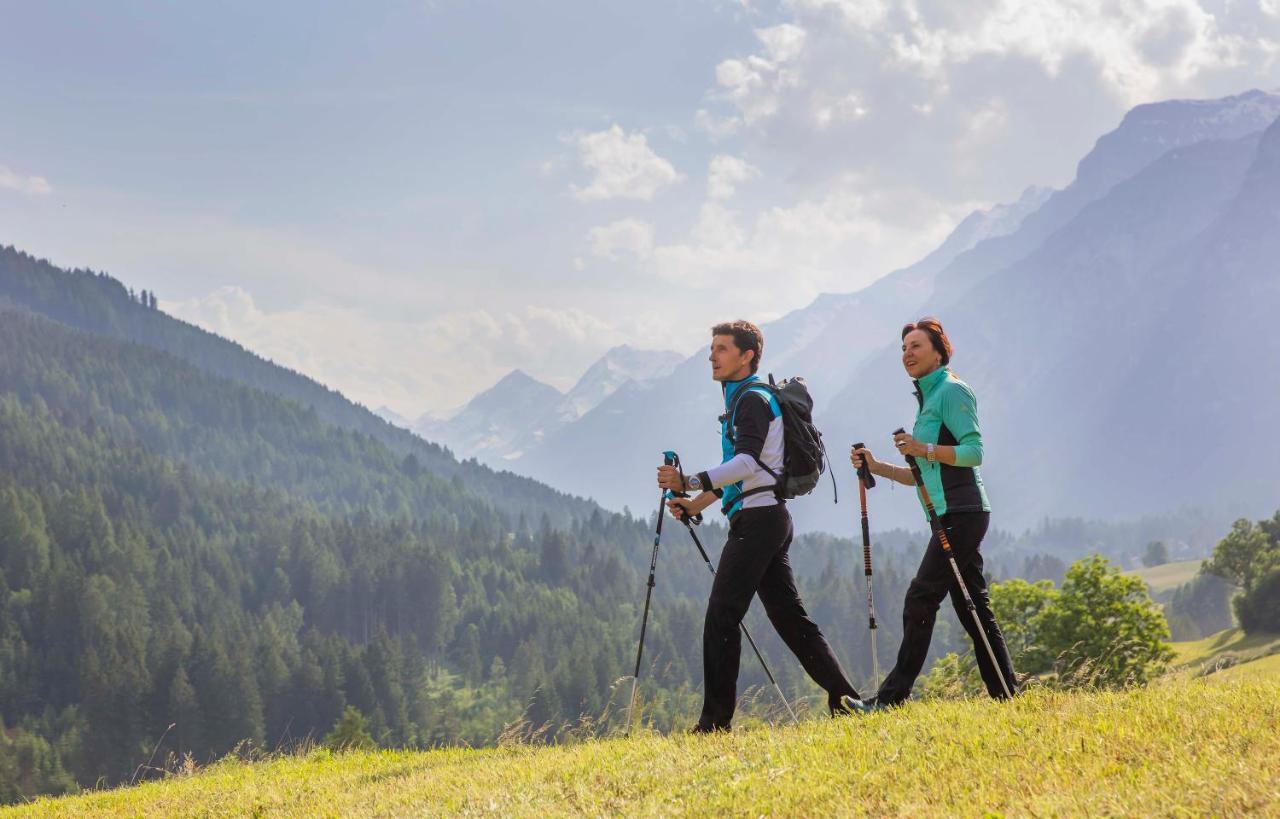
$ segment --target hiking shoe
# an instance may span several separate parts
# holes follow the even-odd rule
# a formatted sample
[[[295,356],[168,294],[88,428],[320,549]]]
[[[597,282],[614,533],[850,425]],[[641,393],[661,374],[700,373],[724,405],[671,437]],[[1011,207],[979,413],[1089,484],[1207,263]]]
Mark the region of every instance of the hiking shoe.
[[[867,715],[879,711],[887,710],[888,706],[879,702],[877,698],[873,697],[865,699],[857,699],[846,695],[841,698],[841,712],[845,714],[850,714]]]
[[[702,723],[698,723],[687,731],[688,734],[694,735],[724,733],[729,733],[731,729],[727,726],[710,726]]]

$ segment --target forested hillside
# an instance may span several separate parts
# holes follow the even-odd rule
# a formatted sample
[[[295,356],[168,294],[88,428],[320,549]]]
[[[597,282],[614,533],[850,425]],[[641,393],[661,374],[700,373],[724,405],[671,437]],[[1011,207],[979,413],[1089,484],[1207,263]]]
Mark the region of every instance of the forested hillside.
[[[472,461],[458,462],[447,450],[395,426],[330,389],[301,374],[267,361],[237,344],[172,317],[159,310],[154,292],[137,294],[112,276],[88,270],[65,270],[11,247],[0,246],[0,300],[106,338],[133,342],[174,356],[201,372],[256,389],[312,409],[318,422],[358,432],[380,443],[397,456],[413,455],[420,465],[441,477],[459,476],[477,495],[502,498],[505,504],[529,502],[546,507],[551,504],[566,514],[589,515],[594,507],[534,481],[482,467]]]

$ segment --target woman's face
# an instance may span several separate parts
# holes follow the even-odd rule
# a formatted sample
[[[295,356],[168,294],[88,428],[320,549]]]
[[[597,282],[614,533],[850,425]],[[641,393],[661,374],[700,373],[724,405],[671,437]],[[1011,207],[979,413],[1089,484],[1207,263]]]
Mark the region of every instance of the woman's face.
[[[932,346],[929,337],[925,331],[917,329],[911,331],[903,338],[902,349],[902,359],[905,370],[912,379],[918,379],[932,372],[941,366],[941,354]]]

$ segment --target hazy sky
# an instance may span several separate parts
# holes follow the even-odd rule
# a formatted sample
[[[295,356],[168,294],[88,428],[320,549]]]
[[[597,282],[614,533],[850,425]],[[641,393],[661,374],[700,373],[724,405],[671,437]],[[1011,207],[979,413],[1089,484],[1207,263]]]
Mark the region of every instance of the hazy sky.
[[[1063,186],[1080,157],[1135,104],[1173,97],[1211,97],[1280,86],[1280,0],[1112,0],[880,2],[876,0],[472,2],[261,3],[0,2],[0,240],[68,267],[92,267],[159,294],[163,308],[326,382],[373,408],[385,404],[410,417],[456,406],[515,366],[563,388],[615,343],[690,352],[703,342],[708,324],[728,317],[774,318],[825,291],[850,291],[927,253],[967,211],[1017,197],[1028,184]]]

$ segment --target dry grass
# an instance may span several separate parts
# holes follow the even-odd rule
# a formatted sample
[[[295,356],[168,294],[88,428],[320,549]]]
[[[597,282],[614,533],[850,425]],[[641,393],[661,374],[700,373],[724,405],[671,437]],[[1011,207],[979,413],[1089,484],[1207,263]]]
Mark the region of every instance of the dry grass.
[[[647,735],[553,747],[330,754],[321,752],[254,763],[225,761],[192,775],[14,808],[5,816],[149,816],[660,815],[913,816],[1280,815],[1280,784],[1275,761],[1280,758],[1280,679],[1265,675],[1232,679],[1215,675],[1115,693],[1056,693],[1038,690],[1005,705],[986,700],[921,702],[871,717],[807,722],[797,727],[756,728],[714,737]]]

